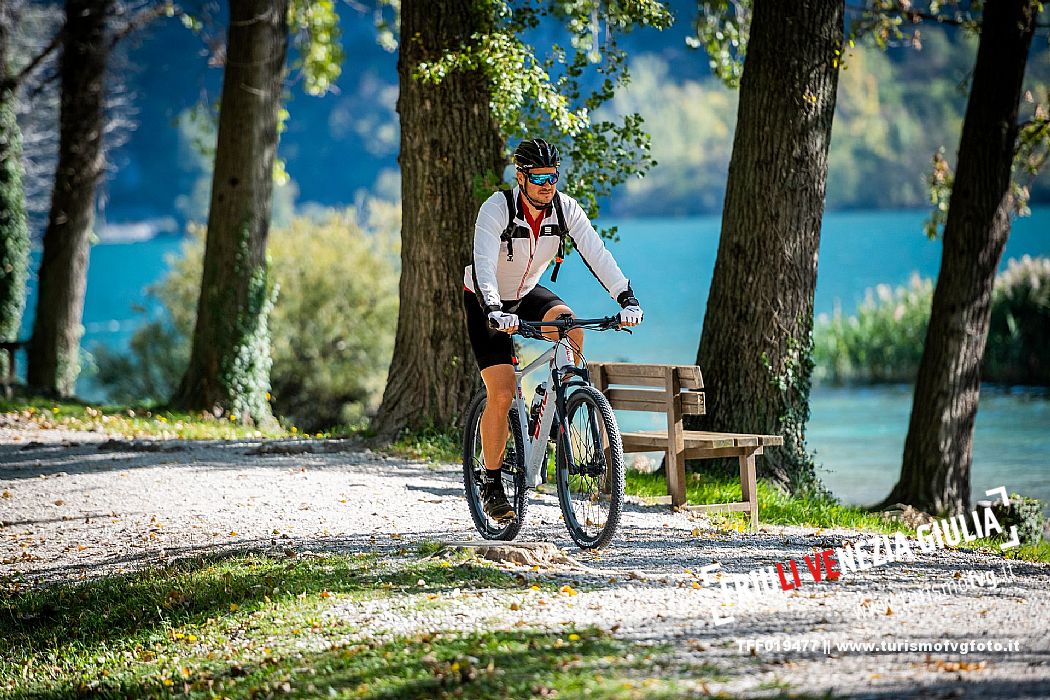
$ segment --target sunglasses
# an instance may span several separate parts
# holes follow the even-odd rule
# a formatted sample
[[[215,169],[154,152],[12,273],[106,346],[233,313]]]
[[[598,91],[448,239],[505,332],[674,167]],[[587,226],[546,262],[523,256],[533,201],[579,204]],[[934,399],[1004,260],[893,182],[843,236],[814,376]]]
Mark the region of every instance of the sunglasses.
[[[528,174],[527,177],[529,182],[535,185],[557,184],[559,177],[559,173],[555,172],[556,173],[538,174]]]

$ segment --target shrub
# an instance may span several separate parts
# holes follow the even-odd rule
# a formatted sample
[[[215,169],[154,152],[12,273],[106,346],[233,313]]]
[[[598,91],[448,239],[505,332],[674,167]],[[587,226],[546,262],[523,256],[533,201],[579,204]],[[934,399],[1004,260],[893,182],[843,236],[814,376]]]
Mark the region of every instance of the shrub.
[[[832,317],[822,314],[817,319],[814,335],[814,380],[837,383],[854,381],[880,383],[913,381],[916,376],[921,359],[932,299],[933,283],[927,279],[920,279],[917,273],[912,275],[908,285],[892,289],[887,285],[879,285],[875,290],[869,289],[856,315],[847,317],[837,310]]]
[[[1024,497],[1014,492],[1009,498],[1009,506],[1004,506],[999,500],[993,503],[992,510],[1003,529],[1003,539],[1009,539],[1011,527],[1017,527],[1019,541],[1023,544],[1037,544],[1042,540],[1044,519],[1042,513],[1042,504],[1038,499]]]
[[[272,344],[271,396],[276,414],[311,432],[323,427],[358,424],[378,406],[393,348],[398,299],[398,251],[399,207],[379,202],[370,205],[368,221],[362,226],[355,211],[324,212],[313,218],[296,217],[287,228],[274,228],[267,245],[271,275],[280,290],[270,321]],[[128,354],[102,350],[96,352],[99,382],[108,388],[113,401],[162,402],[171,395],[187,366],[199,292],[205,236],[199,227],[193,230],[168,275],[149,291],[163,306],[163,317],[146,323],[133,337]]]
[[[913,382],[917,374],[922,355],[932,302],[933,282],[913,274],[908,286],[893,289],[884,284],[868,292],[856,315],[846,317],[838,310],[830,317],[823,313],[817,318],[814,334],[815,380],[835,383],[850,382],[868,383]],[[982,378],[989,382],[1050,386],[1050,259],[1025,257],[1009,261],[1007,269],[995,279],[988,340],[982,367]]]
[[[993,299],[990,333],[981,372],[986,380],[999,383],[1050,386],[1050,258],[1032,258],[1026,255],[1020,261],[1010,260],[1006,271],[997,278]]]

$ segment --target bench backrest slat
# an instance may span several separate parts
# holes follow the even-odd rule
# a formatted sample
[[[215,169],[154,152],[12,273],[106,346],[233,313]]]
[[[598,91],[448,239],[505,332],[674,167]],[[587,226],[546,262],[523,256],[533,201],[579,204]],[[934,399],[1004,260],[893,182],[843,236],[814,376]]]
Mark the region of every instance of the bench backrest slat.
[[[662,388],[666,386],[666,372],[668,367],[677,367],[678,375],[682,389],[698,390],[703,388],[703,382],[699,367],[692,365],[672,365],[650,364],[616,363],[592,363],[601,365],[606,386],[620,384],[630,386],[653,386]]]
[[[666,389],[659,390],[619,388],[615,387],[604,390],[612,408],[619,410],[656,412],[667,412],[670,408]],[[673,399],[681,405],[680,413],[686,415],[702,415],[704,411],[704,395],[699,392],[682,391]]]

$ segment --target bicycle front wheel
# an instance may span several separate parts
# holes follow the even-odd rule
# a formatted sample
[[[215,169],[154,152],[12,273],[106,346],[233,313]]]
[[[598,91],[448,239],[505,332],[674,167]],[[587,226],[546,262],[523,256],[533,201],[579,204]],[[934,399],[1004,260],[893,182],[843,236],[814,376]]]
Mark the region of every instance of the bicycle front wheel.
[[[619,525],[624,496],[625,478],[622,442],[614,414],[605,396],[594,387],[584,386],[575,391],[566,401],[568,433],[560,435],[557,445],[557,481],[559,501],[566,526],[574,542],[584,549],[599,549],[610,543]]]
[[[463,455],[464,486],[471,516],[478,532],[486,539],[511,541],[518,535],[524,522],[528,499],[526,488],[524,468],[524,445],[516,408],[512,407],[508,414],[509,432],[504,451],[502,466],[504,489],[510,503],[517,515],[516,521],[506,524],[500,524],[488,517],[483,510],[481,495],[482,476],[485,469],[480,424],[487,402],[486,392],[483,388],[471,401],[464,426]]]

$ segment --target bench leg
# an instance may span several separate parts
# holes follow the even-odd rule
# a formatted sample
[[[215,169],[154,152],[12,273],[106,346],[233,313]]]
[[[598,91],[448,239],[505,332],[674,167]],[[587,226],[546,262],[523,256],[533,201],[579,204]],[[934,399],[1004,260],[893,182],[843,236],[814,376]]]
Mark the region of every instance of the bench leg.
[[[677,454],[672,450],[666,451],[665,470],[668,492],[671,496],[672,503],[672,507],[680,506],[686,503],[686,495],[685,460],[683,454]]]
[[[758,504],[757,485],[755,453],[750,451],[738,457],[742,492],[742,500],[750,504],[750,532],[758,532]]]

